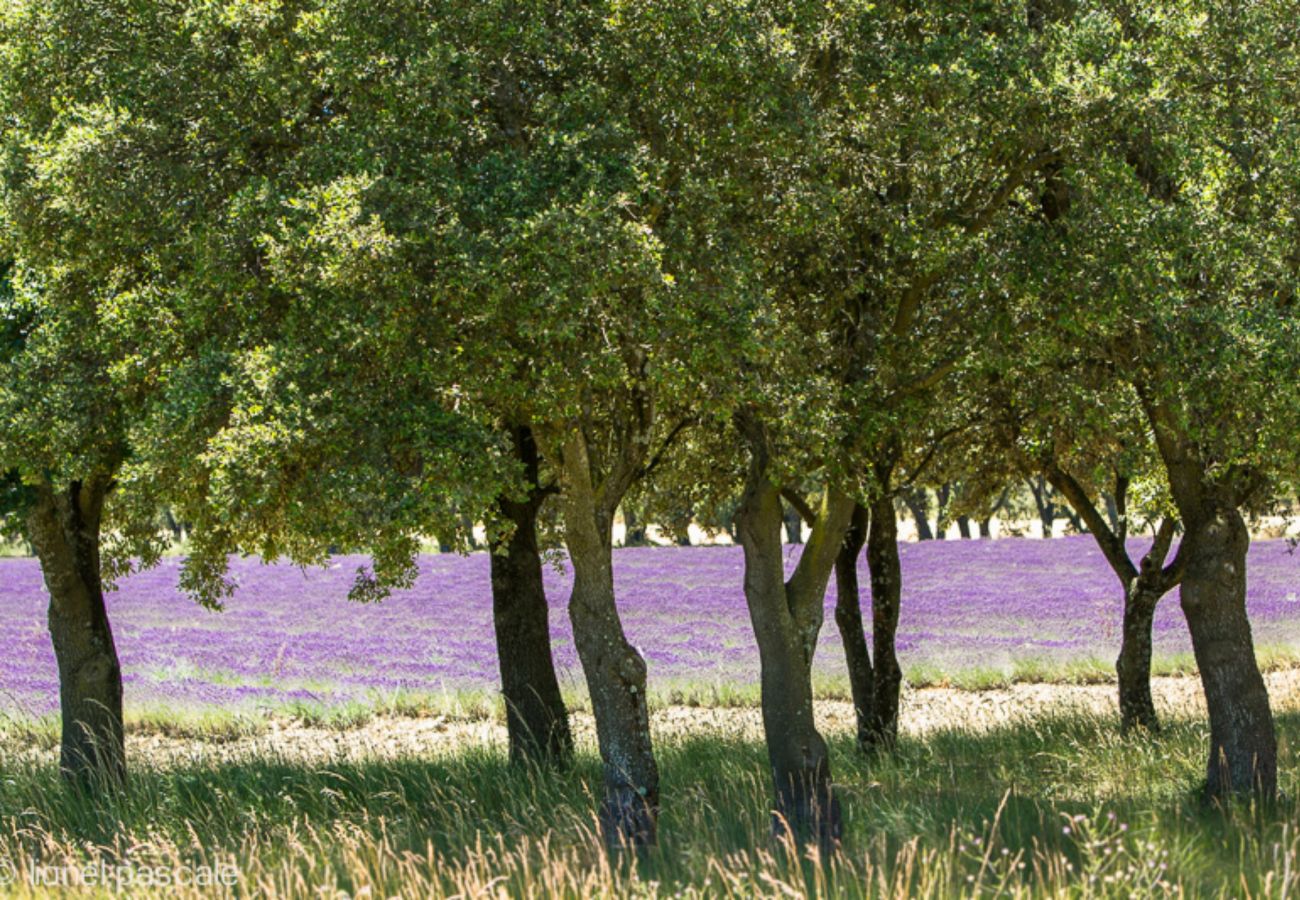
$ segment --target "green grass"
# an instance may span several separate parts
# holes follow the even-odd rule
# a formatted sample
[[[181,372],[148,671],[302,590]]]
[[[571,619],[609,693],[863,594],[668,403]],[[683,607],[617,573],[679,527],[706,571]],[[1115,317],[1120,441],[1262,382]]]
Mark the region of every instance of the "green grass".
[[[508,765],[499,746],[462,745],[428,757],[354,758],[309,763],[266,751],[199,754],[169,763],[135,757],[129,793],[88,797],[64,789],[52,764],[24,753],[34,735],[6,729],[0,735],[0,860],[41,859],[47,866],[100,858],[143,865],[226,862],[239,867],[243,895],[414,896],[484,895],[883,896],[1025,895],[1042,896],[1275,896],[1300,881],[1300,804],[1285,799],[1273,808],[1204,809],[1196,797],[1208,735],[1201,721],[1172,720],[1160,738],[1118,736],[1112,719],[1058,714],[990,731],[940,730],[924,740],[904,739],[893,756],[863,759],[846,734],[830,735],[835,775],[847,811],[844,850],[831,861],[814,861],[769,837],[769,786],[763,746],[715,730],[657,734],[664,803],[659,846],[640,855],[605,855],[592,821],[600,768],[589,745],[569,773],[522,771]],[[1281,715],[1283,788],[1291,798],[1300,795],[1294,746],[1300,735],[1300,715]],[[211,722],[219,738],[230,723]],[[34,732],[48,746],[53,731]]]

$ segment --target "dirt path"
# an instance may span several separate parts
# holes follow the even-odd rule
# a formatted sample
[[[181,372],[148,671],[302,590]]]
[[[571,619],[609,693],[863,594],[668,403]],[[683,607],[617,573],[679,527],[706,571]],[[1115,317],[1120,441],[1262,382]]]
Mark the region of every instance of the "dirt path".
[[[234,739],[181,738],[156,734],[135,734],[128,738],[128,754],[137,764],[144,761],[165,766],[269,755],[295,761],[316,762],[446,754],[468,744],[505,746],[505,727],[498,722],[440,718],[377,717],[358,727],[342,730],[306,726],[291,720],[272,719],[262,733]],[[918,736],[945,727],[985,729],[1047,714],[1074,711],[1097,715],[1118,715],[1113,685],[1018,684],[1007,688],[978,691],[932,688],[904,692],[902,708],[903,732]],[[686,734],[712,733],[758,740],[762,737],[760,711],[755,708],[718,708],[674,706],[656,710],[651,723],[659,740]],[[1153,690],[1159,710],[1165,714],[1204,715],[1199,680],[1193,677],[1154,678]],[[1300,670],[1293,669],[1265,675],[1275,711],[1300,708]],[[850,732],[854,729],[853,708],[845,701],[823,701],[818,704],[818,722],[826,734]],[[573,719],[579,742],[594,746],[594,725],[589,714],[579,713]],[[54,750],[16,750],[20,755],[53,761]]]

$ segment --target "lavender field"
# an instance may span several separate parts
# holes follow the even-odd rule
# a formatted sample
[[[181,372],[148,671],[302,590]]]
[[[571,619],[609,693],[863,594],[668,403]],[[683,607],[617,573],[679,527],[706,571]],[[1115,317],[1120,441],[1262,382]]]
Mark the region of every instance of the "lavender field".
[[[391,697],[400,692],[432,693],[495,689],[496,673],[486,555],[424,557],[416,586],[372,607],[350,604],[344,597],[362,558],[338,558],[329,568],[308,570],[242,559],[233,566],[239,588],[222,613],[201,610],[176,590],[178,560],[126,579],[108,601],[124,668],[128,710],[274,707],[295,702],[326,706]],[[930,542],[902,546],[905,589],[898,645],[905,669],[947,672],[1000,669],[1034,660],[1048,667],[1089,659],[1111,660],[1117,647],[1120,600],[1116,582],[1090,537],[1064,539]],[[627,632],[649,660],[651,689],[753,684],[758,678],[758,660],[741,593],[741,551],[738,547],[631,548],[615,552],[618,587]],[[10,714],[45,715],[57,709],[57,671],[44,624],[46,594],[35,560],[0,558],[0,709]],[[1264,541],[1251,548],[1249,605],[1258,644],[1281,649],[1300,645],[1300,558],[1282,541]],[[581,681],[563,605],[567,595],[568,574],[547,570],[557,662],[564,680],[576,689]],[[1157,656],[1184,653],[1190,648],[1174,594],[1157,613]],[[829,613],[816,665],[820,677],[832,680],[844,672],[838,637]],[[789,547],[788,564],[797,559],[799,547]]]

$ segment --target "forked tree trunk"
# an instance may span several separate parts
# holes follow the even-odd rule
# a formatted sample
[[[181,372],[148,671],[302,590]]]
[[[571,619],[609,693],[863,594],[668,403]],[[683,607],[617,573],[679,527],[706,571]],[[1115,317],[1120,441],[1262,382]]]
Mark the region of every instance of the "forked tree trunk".
[[[73,483],[68,489],[57,492],[46,485],[38,489],[28,517],[28,534],[38,557],[50,598],[48,623],[59,671],[62,726],[60,769],[69,780],[85,788],[116,787],[125,783],[125,753],[123,719],[123,690],[121,670],[106,609],[100,570],[100,525],[106,490],[104,482]]]
[[[1207,702],[1211,733],[1210,755],[1207,765],[1206,795],[1213,798],[1249,793],[1266,798],[1275,796],[1277,785],[1277,745],[1269,697],[1256,660],[1246,608],[1246,557],[1250,536],[1240,513],[1232,506],[1207,503],[1207,509],[1182,512],[1186,530],[1183,549],[1186,562],[1180,593]]]
[[[543,582],[542,562],[537,537],[537,519],[544,495],[538,484],[539,458],[530,431],[522,427],[515,430],[515,447],[531,486],[530,495],[524,502],[502,497],[498,504],[502,514],[514,524],[514,531],[507,541],[494,540],[491,549],[491,575],[495,632],[506,712],[510,758],[513,763],[533,763],[565,766],[572,757],[573,739],[554,665],[549,625],[549,610]]]
[[[1127,592],[1124,607],[1121,646],[1116,665],[1118,681],[1122,733],[1127,733],[1139,727],[1155,733],[1159,730],[1159,721],[1154,706],[1151,689],[1152,637],[1154,612],[1163,593],[1160,589],[1147,583],[1146,579],[1140,577],[1132,582]]]
[[[868,533],[869,516],[867,507],[857,504],[854,509],[853,516],[835,563],[837,598],[835,617],[845,651],[847,667],[855,713],[857,746],[864,753],[871,748],[870,738],[874,693],[874,675],[871,657],[866,641],[861,606],[861,597],[857,565]]]
[[[787,584],[784,578],[781,537],[783,517],[779,491],[762,475],[765,468],[759,465],[749,478],[737,518],[738,530],[745,557],[744,590],[760,654],[763,723],[775,788],[774,831],[779,835],[789,829],[797,840],[815,840],[825,851],[833,848],[841,833],[841,812],[832,790],[828,747],[815,727],[811,675],[812,654],[821,622],[821,607],[829,575],[851,511],[846,505],[821,583]],[[826,528],[806,545],[802,566],[808,554],[826,554]]]
[[[874,691],[868,741],[870,747],[888,749],[896,744],[898,730],[899,698],[902,678],[896,652],[896,639],[901,593],[901,567],[897,537],[897,524],[893,514],[892,504],[887,497],[880,497],[872,503],[867,544],[867,558],[871,577],[873,621]]]
[[[982,539],[991,539],[991,517],[980,519],[978,523],[979,529],[979,537]]]
[[[642,655],[627,641],[616,606],[612,565],[612,527],[617,498],[606,498],[603,504],[596,496],[585,439],[579,433],[566,441],[563,453],[564,487],[564,527],[574,578],[569,610],[576,647],[590,695],[602,761],[604,793],[599,814],[603,836],[610,847],[653,845],[656,839],[659,804],[659,776],[651,739],[646,693],[647,669]]]

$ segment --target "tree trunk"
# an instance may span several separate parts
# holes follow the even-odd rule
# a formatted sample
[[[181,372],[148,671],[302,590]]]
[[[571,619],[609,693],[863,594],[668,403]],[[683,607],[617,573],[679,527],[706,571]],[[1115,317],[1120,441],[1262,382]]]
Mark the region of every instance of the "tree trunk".
[[[1277,784],[1277,744],[1268,694],[1256,660],[1246,608],[1246,558],[1250,535],[1238,510],[1223,504],[1209,504],[1199,515],[1183,515],[1186,532],[1182,549],[1187,559],[1180,594],[1204,688],[1211,727],[1211,746],[1207,769],[1206,793],[1210,797],[1249,793],[1268,798],[1275,796]]]
[[[1122,733],[1128,733],[1136,728],[1143,728],[1151,732],[1159,731],[1159,722],[1154,706],[1151,689],[1152,634],[1154,614],[1162,592],[1140,577],[1133,581],[1127,592],[1124,607],[1121,647],[1116,666],[1118,681]]]
[[[570,437],[563,450],[564,489],[563,494],[565,536],[574,575],[569,611],[576,647],[590,695],[603,767],[604,794],[598,818],[608,846],[648,846],[656,841],[659,804],[659,776],[651,739],[646,693],[647,669],[642,655],[627,641],[616,606],[612,564],[612,530],[615,498],[597,498],[585,439],[580,433]]]
[[[1101,495],[1104,503],[1106,516],[1109,526],[1113,532],[1118,533],[1122,530],[1121,515],[1115,495],[1109,492],[1103,492]]]
[[[910,488],[901,492],[901,497],[913,518],[917,529],[918,541],[931,540],[935,537],[928,520],[928,498],[924,488]]]
[[[786,506],[784,514],[784,526],[787,538],[787,543],[792,544],[802,544],[803,540],[802,533],[803,521],[799,513],[794,507]]]
[[[627,547],[637,547],[646,546],[648,542],[646,527],[640,523],[639,518],[632,508],[624,506],[624,519],[625,529],[623,545]]]
[[[956,519],[960,537],[968,540],[972,538],[971,521],[969,516],[961,515]]]
[[[1042,529],[1042,538],[1047,539],[1054,537],[1054,522],[1056,517],[1055,506],[1051,501],[1051,488],[1044,476],[1039,475],[1026,480],[1033,498],[1039,515]]]
[[[784,579],[781,538],[783,515],[778,489],[769,483],[761,471],[749,479],[736,520],[745,558],[744,591],[760,653],[762,713],[775,793],[774,830],[779,836],[789,830],[800,840],[812,839],[825,849],[833,847],[841,832],[841,816],[837,800],[832,793],[828,747],[815,727],[811,675],[811,650],[815,643],[817,623],[806,617],[810,610],[799,608]],[[815,552],[811,543],[804,554]]]
[[[515,430],[516,451],[525,466],[530,485],[530,496],[522,503],[503,497],[498,504],[503,515],[515,525],[509,540],[494,539],[491,548],[491,574],[494,621],[503,694],[506,705],[510,760],[518,765],[527,762],[565,766],[571,758],[573,749],[572,735],[553,660],[548,611],[536,525],[544,495],[538,484],[538,456],[529,428]]]
[[[979,537],[982,539],[989,539],[992,537],[991,532],[991,516],[989,517],[980,519],[978,523],[979,529]]]
[[[889,498],[881,497],[872,504],[867,545],[867,556],[871,579],[873,619],[874,691],[868,741],[871,747],[892,748],[897,738],[901,672],[896,653],[896,640],[901,592],[901,567],[897,537],[897,525]]]
[[[39,558],[50,599],[48,623],[59,671],[62,726],[60,769],[69,780],[88,788],[121,786],[125,781],[125,752],[123,718],[123,689],[121,671],[104,600],[100,564],[100,525],[107,483],[97,481],[85,483],[74,482],[68,490],[56,492],[47,485],[39,488],[28,518],[29,537]]]
[[[874,689],[874,675],[870,653],[866,642],[861,607],[861,598],[857,567],[858,560],[866,540],[869,524],[868,509],[858,503],[835,564],[837,601],[835,617],[844,647],[857,727],[857,747],[864,752],[869,751]]]
[[[950,484],[944,483],[936,491],[936,513],[935,536],[937,540],[946,540],[947,536],[948,516],[948,504],[953,491]]]

